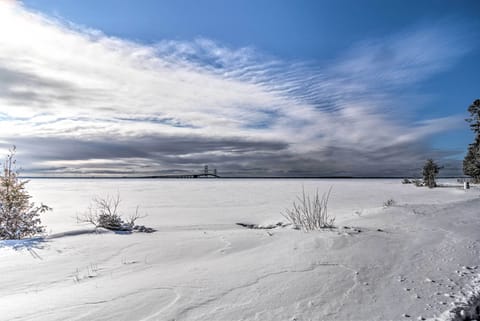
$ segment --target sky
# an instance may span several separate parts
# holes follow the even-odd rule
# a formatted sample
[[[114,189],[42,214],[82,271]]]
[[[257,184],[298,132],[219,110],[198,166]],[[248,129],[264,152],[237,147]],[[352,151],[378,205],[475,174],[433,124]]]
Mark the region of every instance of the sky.
[[[11,146],[16,145],[18,164],[25,176],[142,176],[200,172],[207,164],[224,176],[418,176],[426,159],[433,158],[443,167],[443,175],[461,174],[461,162],[473,137],[465,120],[468,106],[480,96],[480,22],[478,1],[348,0],[325,1],[289,0],[198,1],[192,0],[82,0],[0,0],[0,152],[5,155]]]

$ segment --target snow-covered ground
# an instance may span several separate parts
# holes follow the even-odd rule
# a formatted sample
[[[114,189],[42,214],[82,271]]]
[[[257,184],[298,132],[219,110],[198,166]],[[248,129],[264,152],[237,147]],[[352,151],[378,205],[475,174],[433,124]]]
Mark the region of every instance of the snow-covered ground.
[[[233,320],[417,320],[433,318],[449,320],[448,311],[467,314],[480,296],[480,191],[477,186],[465,191],[450,180],[448,186],[430,190],[401,184],[400,180],[232,180],[216,179],[194,180],[34,179],[27,186],[36,203],[42,201],[55,210],[41,216],[50,238],[24,241],[0,241],[0,320]],[[325,191],[333,185],[328,211],[336,216],[336,229],[307,233],[293,229],[253,230],[237,226],[237,222],[267,224],[284,220],[281,214],[302,191]],[[141,214],[149,215],[137,223],[158,229],[152,234],[83,233],[90,226],[77,223],[76,217],[86,211],[92,197],[117,194],[121,194],[123,211],[127,216],[139,205]],[[396,204],[384,209],[383,203],[392,198]]]

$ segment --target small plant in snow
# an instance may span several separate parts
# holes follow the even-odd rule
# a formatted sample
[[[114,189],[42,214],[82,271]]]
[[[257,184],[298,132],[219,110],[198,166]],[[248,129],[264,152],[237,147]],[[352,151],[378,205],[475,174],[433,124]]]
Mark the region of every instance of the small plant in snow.
[[[131,231],[134,229],[136,220],[140,218],[138,211],[138,207],[133,215],[132,215],[126,220],[123,219],[119,212],[119,206],[121,202],[120,195],[118,194],[114,197],[108,195],[104,198],[94,197],[86,213],[82,216],[77,218],[78,221],[92,224],[97,228],[101,227],[107,229],[117,231]]]
[[[40,214],[50,210],[49,206],[44,205],[36,206],[33,202],[29,202],[31,197],[26,190],[25,186],[29,181],[21,181],[18,176],[19,174],[15,167],[16,162],[15,157],[16,150],[14,146],[10,151],[3,166],[3,174],[0,178],[0,239],[20,239],[44,232],[44,227],[41,225]]]
[[[73,279],[75,283],[80,283],[82,280],[87,279],[93,278],[98,276],[98,273],[99,269],[97,264],[91,264],[84,269],[80,270],[79,271],[78,267],[73,275]]]
[[[412,181],[410,179],[406,178],[405,177],[402,181],[402,184],[412,184]]]
[[[414,183],[416,187],[420,187],[425,186],[425,183],[420,179],[416,179],[413,181],[413,185]]]
[[[390,199],[386,200],[383,204],[384,209],[385,208],[390,207],[396,204],[396,203],[394,199]]]
[[[302,191],[302,196],[297,197],[297,201],[294,201],[292,209],[287,209],[282,215],[292,224],[306,231],[318,230],[324,228],[330,228],[334,227],[335,217],[329,216],[327,209],[328,202],[331,191],[331,188],[320,197],[318,191],[312,196],[306,194],[304,188]]]

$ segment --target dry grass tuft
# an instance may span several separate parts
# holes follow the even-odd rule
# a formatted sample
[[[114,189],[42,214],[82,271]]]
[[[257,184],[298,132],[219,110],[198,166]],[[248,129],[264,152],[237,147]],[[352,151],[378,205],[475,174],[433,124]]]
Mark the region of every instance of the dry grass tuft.
[[[329,215],[327,208],[329,198],[331,193],[332,187],[320,197],[318,191],[312,196],[306,194],[304,188],[302,191],[302,196],[297,197],[297,201],[294,201],[292,209],[287,209],[282,215],[292,224],[306,231],[320,230],[321,229],[334,227],[335,217]]]

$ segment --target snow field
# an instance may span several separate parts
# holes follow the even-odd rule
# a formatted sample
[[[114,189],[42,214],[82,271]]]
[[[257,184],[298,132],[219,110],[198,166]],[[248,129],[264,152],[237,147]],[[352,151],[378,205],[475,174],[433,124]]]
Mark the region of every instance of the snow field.
[[[27,185],[36,202],[42,201],[55,209],[42,217],[51,238],[26,241],[2,241],[0,245],[0,320],[293,320],[393,320],[424,319],[453,320],[452,311],[458,316],[466,301],[474,297],[480,271],[479,192],[477,188],[466,191],[453,186],[431,190],[402,184],[397,180],[52,180],[35,179]],[[251,230],[234,224],[240,222],[267,224],[282,221],[281,213],[301,192],[303,186],[308,191],[324,191],[333,186],[329,211],[337,217],[335,230],[306,233],[286,228]],[[75,217],[87,208],[91,197],[113,194],[119,191],[126,215],[138,205],[147,216],[138,223],[158,229],[156,233],[123,235],[110,232],[88,233],[89,225],[77,224]],[[383,202],[394,198],[395,205],[384,208]]]

